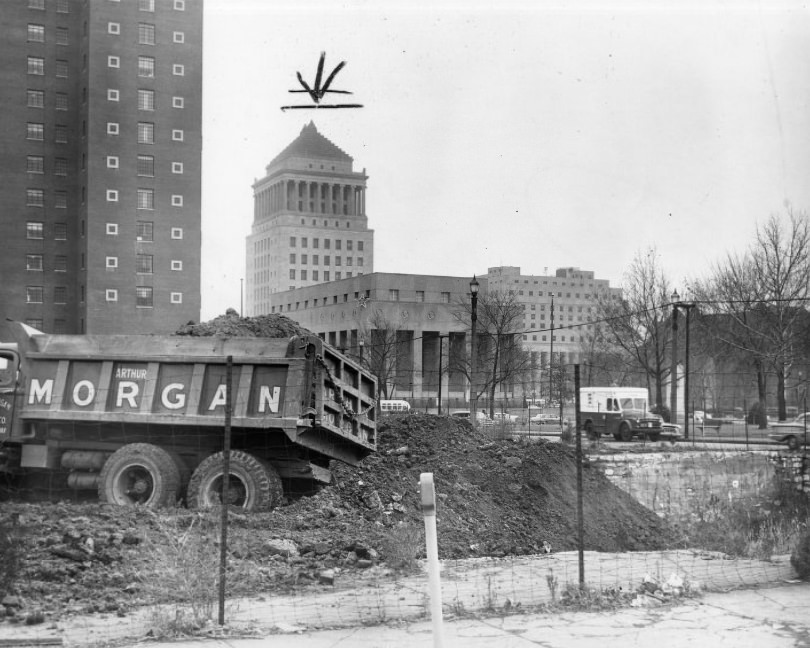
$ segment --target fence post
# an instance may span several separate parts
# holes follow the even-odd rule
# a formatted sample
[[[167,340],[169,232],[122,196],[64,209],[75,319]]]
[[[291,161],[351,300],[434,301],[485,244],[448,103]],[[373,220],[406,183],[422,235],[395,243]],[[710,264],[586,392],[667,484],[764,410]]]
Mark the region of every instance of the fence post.
[[[421,473],[420,478],[422,509],[425,526],[426,550],[429,578],[429,586],[430,606],[432,621],[435,647],[440,648],[444,647],[443,632],[442,605],[437,540],[435,492],[433,478],[433,473]]]
[[[582,462],[581,420],[580,407],[580,364],[574,364],[575,406],[576,446],[577,484],[577,525],[578,547],[579,577],[580,589],[584,588],[585,582],[584,559],[584,552],[583,485]]]
[[[229,355],[226,360],[226,400],[225,409],[223,467],[221,501],[221,530],[219,576],[219,597],[218,622],[220,626],[225,624],[225,607],[227,550],[228,513],[230,470],[231,428],[232,404],[232,365],[233,357]]]

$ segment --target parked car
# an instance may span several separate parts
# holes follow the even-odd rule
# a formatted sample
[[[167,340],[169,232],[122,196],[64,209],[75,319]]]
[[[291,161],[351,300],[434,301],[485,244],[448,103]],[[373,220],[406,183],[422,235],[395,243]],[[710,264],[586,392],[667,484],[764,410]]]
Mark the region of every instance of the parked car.
[[[494,425],[494,421],[483,412],[476,412],[476,421],[478,425]],[[450,417],[457,418],[469,421],[470,419],[470,414],[468,410],[458,410],[451,413]]]
[[[810,425],[810,411],[798,416],[791,421],[770,424],[771,431],[768,435],[769,439],[782,443],[786,443],[790,450],[798,450],[802,445],[806,443],[806,434],[807,426]]]
[[[519,418],[518,415],[502,412],[494,412],[494,423],[507,423],[512,424],[517,422]]]
[[[539,413],[529,418],[530,423],[539,424],[560,424],[560,420],[559,415],[544,413]]]

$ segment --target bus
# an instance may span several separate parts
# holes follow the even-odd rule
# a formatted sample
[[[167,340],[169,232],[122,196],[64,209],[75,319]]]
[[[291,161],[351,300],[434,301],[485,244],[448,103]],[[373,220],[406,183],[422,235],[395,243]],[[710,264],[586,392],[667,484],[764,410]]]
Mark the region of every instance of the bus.
[[[405,413],[409,412],[411,408],[410,404],[404,400],[380,400],[380,410],[382,414]]]

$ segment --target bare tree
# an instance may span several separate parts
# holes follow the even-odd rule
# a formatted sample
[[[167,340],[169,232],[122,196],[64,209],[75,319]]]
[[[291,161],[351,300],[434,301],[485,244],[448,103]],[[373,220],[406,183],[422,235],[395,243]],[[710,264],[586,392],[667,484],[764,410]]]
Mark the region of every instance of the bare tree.
[[[382,311],[376,311],[368,320],[363,332],[371,340],[364,345],[364,363],[377,378],[379,391],[381,399],[392,398],[400,381],[403,371],[403,367],[410,362],[409,347],[409,340],[404,339],[402,333],[407,330],[391,322]]]
[[[462,373],[466,376],[475,391],[472,397],[477,398],[485,393],[489,394],[490,417],[494,415],[495,395],[498,386],[531,376],[533,366],[531,353],[522,346],[521,333],[524,316],[524,308],[513,291],[494,291],[486,294],[479,295],[477,309],[476,348],[476,376],[471,376],[469,358],[456,353],[451,359],[451,370]],[[461,318],[469,324],[471,320],[471,304],[463,303],[458,305],[463,313]]]
[[[719,346],[747,360],[756,372],[761,427],[766,427],[766,371],[772,369],[777,379],[777,398],[779,417],[782,421],[786,416],[785,383],[794,360],[804,353],[806,344],[807,302],[810,291],[810,228],[806,214],[797,214],[788,208],[787,220],[773,215],[761,226],[757,226],[754,244],[743,254],[728,254],[724,261],[716,265],[708,280],[696,284],[696,296],[706,303],[705,311],[712,316],[706,319],[708,332],[714,336]]]
[[[583,386],[612,385],[625,385],[634,373],[632,366],[633,358],[623,349],[610,341],[609,336],[609,330],[603,322],[597,320],[580,337],[580,352],[583,368]]]
[[[618,299],[606,293],[599,295],[597,305],[597,318],[603,321],[604,334],[607,340],[623,351],[643,372],[654,387],[655,406],[660,407],[665,403],[663,385],[670,372],[671,321],[665,305],[670,302],[671,286],[659,264],[657,249],[652,247],[644,251],[637,252],[626,274],[622,287],[622,297]]]

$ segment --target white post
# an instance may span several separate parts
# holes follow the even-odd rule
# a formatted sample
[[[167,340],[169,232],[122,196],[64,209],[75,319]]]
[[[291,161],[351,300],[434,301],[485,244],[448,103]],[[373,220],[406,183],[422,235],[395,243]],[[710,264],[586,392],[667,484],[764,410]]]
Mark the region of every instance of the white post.
[[[425,524],[426,540],[426,551],[428,567],[430,605],[434,637],[434,648],[440,648],[444,647],[443,633],[441,592],[437,541],[435,492],[432,473],[421,473],[420,478],[422,509]]]

